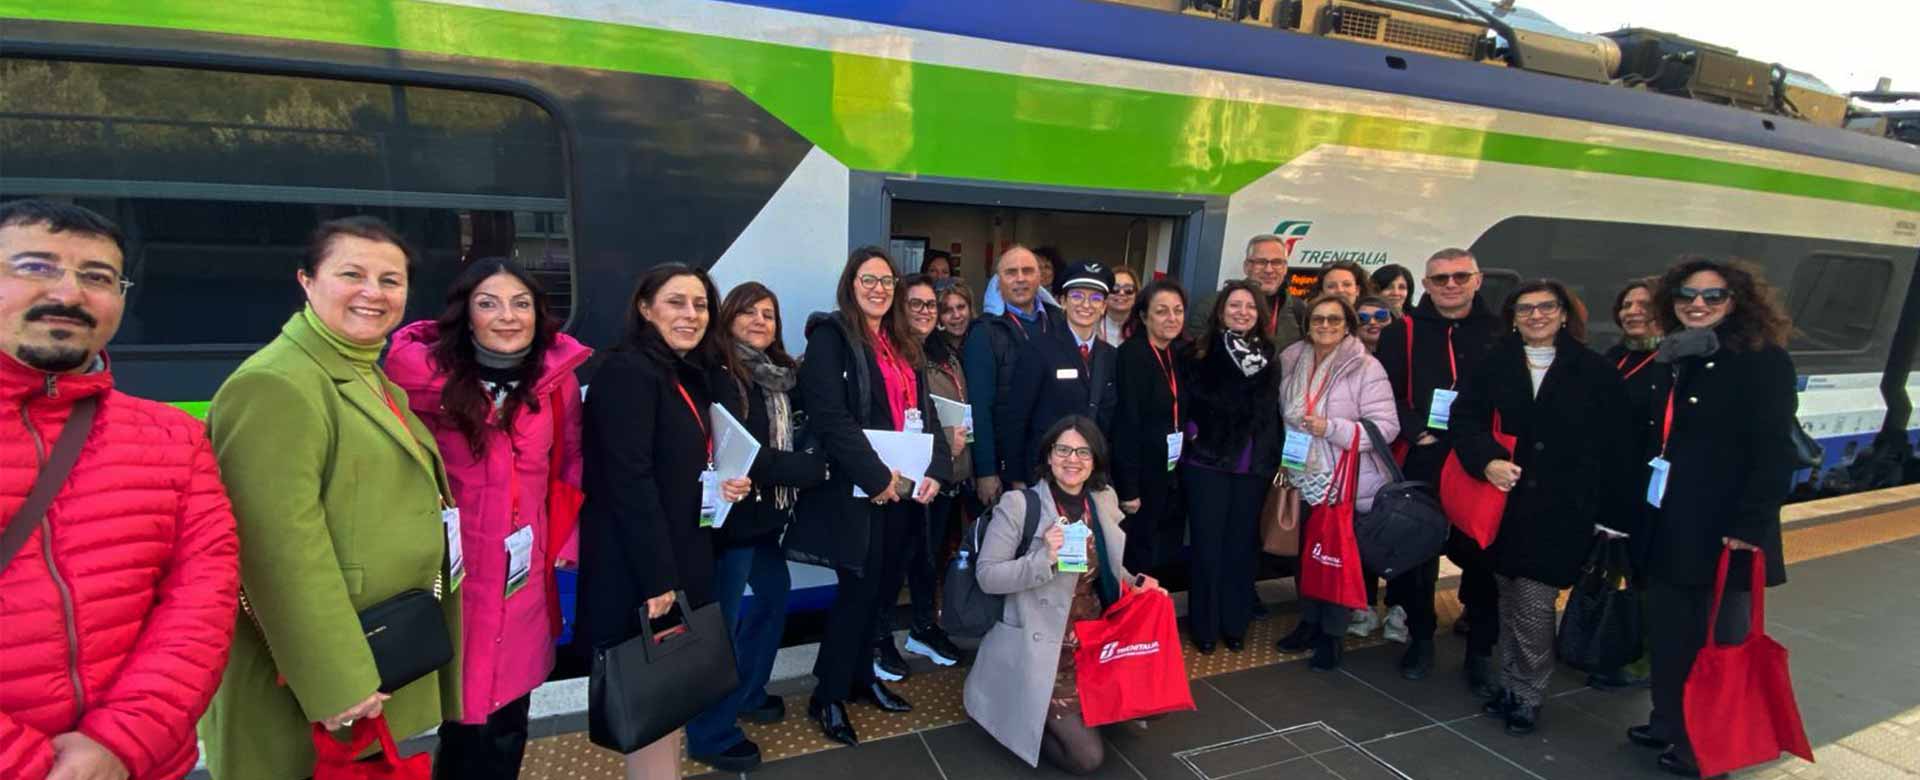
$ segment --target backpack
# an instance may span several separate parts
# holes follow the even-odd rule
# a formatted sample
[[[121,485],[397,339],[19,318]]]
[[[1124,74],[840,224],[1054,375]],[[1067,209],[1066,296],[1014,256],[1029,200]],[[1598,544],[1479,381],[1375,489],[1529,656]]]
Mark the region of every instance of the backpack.
[[[949,635],[976,639],[984,636],[1003,617],[1004,595],[984,593],[977,581],[975,569],[987,528],[994,516],[990,510],[974,523],[970,532],[963,534],[960,549],[949,564],[944,587],[945,601],[941,616],[942,627]],[[1013,557],[1018,560],[1027,554],[1040,524],[1039,496],[1033,487],[1024,491],[1027,497],[1023,531]]]
[[[1364,570],[1389,579],[1439,556],[1448,535],[1449,524],[1438,500],[1424,482],[1408,481],[1388,451],[1386,443],[1372,422],[1362,418],[1360,422],[1370,439],[1374,453],[1388,471],[1390,481],[1377,490],[1369,512],[1356,515],[1354,529]]]

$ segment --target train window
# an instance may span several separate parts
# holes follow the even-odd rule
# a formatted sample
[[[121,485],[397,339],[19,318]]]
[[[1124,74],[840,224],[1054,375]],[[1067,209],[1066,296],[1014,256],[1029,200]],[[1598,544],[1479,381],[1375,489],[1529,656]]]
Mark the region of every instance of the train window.
[[[1789,347],[1794,351],[1855,351],[1865,349],[1870,343],[1893,272],[1892,264],[1883,258],[1823,253],[1816,253],[1797,266],[1792,279],[1787,304],[1795,329]]]
[[[545,283],[552,308],[565,320],[573,297],[564,159],[558,126],[537,104],[507,95],[408,85],[152,66],[0,58],[0,147],[8,151],[0,176],[0,198],[51,197],[83,204],[117,220],[129,235],[129,268],[136,285],[116,345],[133,347],[244,346],[268,342],[301,299],[293,277],[310,231],[319,221],[356,214],[379,215],[401,232],[417,252],[406,315],[409,320],[437,316],[448,285],[466,263],[486,257],[514,257]]]

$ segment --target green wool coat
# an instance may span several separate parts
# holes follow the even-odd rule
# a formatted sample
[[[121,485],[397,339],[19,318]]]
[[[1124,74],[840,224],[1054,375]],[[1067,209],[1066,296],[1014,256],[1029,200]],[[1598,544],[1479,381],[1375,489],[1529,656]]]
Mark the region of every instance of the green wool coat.
[[[445,574],[446,546],[440,515],[442,496],[451,496],[433,436],[411,412],[403,391],[380,377],[405,419],[405,427],[371,385],[298,314],[277,339],[247,359],[215,394],[208,416],[210,434],[238,523],[243,591],[257,620],[237,611],[235,640],[221,686],[199,727],[214,780],[281,780],[311,776],[314,768],[311,725],[355,706],[377,688],[379,679],[356,613],[409,589],[431,590]],[[458,657],[452,664],[397,691],[385,705],[385,715],[397,739],[404,739],[460,715]],[[458,653],[460,600],[449,586],[441,603]]]

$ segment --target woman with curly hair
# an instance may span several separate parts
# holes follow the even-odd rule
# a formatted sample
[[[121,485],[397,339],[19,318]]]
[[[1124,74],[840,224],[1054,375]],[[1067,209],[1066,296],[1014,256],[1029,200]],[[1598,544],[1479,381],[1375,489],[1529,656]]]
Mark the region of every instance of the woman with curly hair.
[[[1682,697],[1687,674],[1705,641],[1717,561],[1724,547],[1734,551],[1730,571],[1746,571],[1752,554],[1764,556],[1767,586],[1785,582],[1779,515],[1795,468],[1796,374],[1785,346],[1792,328],[1770,285],[1745,263],[1687,257],[1663,274],[1654,289],[1653,309],[1665,333],[1651,368],[1670,373],[1671,387],[1660,403],[1659,455],[1644,472],[1651,513],[1643,527],[1644,565],[1653,674],[1653,709],[1648,723],[1628,730],[1633,743],[1662,750],[1658,765],[1675,774],[1698,776],[1683,718]],[[1750,593],[1744,577],[1730,583],[1714,629],[1722,642],[1740,641],[1748,631]]]

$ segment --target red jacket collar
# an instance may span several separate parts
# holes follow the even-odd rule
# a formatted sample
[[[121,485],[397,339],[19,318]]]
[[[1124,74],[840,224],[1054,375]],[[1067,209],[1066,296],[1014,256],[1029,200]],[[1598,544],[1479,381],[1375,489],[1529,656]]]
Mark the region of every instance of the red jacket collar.
[[[0,353],[0,400],[9,405],[50,401],[61,404],[70,404],[81,398],[101,394],[113,389],[113,380],[110,367],[102,353],[102,366],[100,370],[84,374],[52,374],[26,365],[11,355]]]

